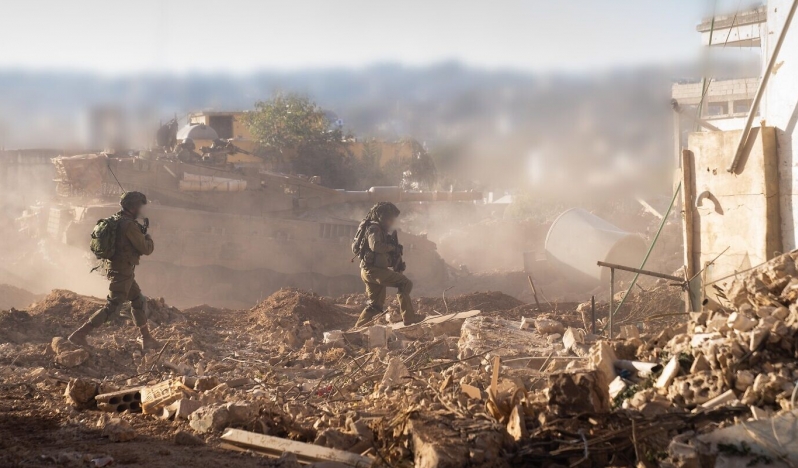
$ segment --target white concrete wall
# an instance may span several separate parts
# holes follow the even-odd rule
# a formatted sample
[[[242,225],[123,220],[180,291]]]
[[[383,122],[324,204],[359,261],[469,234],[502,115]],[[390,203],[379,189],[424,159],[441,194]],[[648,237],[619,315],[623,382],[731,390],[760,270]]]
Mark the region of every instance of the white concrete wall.
[[[798,132],[796,128],[798,119],[798,18],[794,18],[776,62],[776,67],[767,86],[760,111],[761,118],[766,120],[768,126],[777,127],[777,140],[779,160],[780,199],[783,247],[785,251],[795,249],[798,244],[798,236],[796,232],[796,222],[798,222]],[[767,18],[768,34],[763,35],[763,51],[768,51],[763,56],[763,69],[771,55],[793,0],[768,0],[767,5]]]

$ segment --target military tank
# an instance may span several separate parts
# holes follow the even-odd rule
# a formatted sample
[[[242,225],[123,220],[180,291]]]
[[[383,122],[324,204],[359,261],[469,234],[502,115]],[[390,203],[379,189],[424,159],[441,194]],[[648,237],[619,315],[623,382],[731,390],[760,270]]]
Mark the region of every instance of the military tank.
[[[147,207],[151,233],[156,241],[155,253],[143,262],[137,275],[146,294],[165,297],[176,304],[194,304],[209,301],[216,303],[252,303],[282,287],[299,287],[327,295],[336,295],[362,291],[358,265],[352,258],[350,246],[359,222],[334,214],[346,205],[354,213],[363,213],[376,201],[389,201],[402,204],[428,202],[470,202],[483,199],[479,192],[414,192],[395,187],[376,187],[363,191],[336,190],[320,185],[318,178],[284,174],[252,166],[239,167],[225,162],[224,158],[175,158],[171,156],[110,157],[104,153],[55,158],[58,202],[48,210],[41,225],[42,231],[62,242],[88,251],[88,236],[97,220],[118,211],[117,200],[123,189],[143,191],[151,202]],[[437,293],[448,278],[449,268],[437,252],[435,244],[424,236],[400,231],[410,278],[420,287]]]

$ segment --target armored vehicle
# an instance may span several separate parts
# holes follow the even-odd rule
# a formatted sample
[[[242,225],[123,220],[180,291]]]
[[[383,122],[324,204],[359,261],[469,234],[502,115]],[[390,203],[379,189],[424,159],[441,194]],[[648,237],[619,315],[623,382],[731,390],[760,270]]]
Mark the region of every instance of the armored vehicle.
[[[362,291],[358,265],[353,259],[350,246],[359,222],[334,214],[346,206],[353,217],[362,214],[376,201],[407,203],[443,201],[470,202],[483,198],[478,192],[410,192],[397,187],[374,187],[365,191],[336,190],[319,185],[318,178],[275,173],[251,166],[238,167],[217,158],[178,158],[168,155],[141,157],[109,157],[105,153],[55,158],[59,203],[49,209],[42,230],[61,241],[88,251],[88,236],[97,220],[116,212],[122,188],[144,192],[151,202],[147,207],[151,232],[156,242],[155,253],[141,264],[137,278],[148,295],[163,296],[175,304],[218,303],[251,303],[282,287],[299,287],[327,295],[335,295]],[[448,277],[448,267],[436,251],[436,245],[423,236],[400,232],[411,279],[419,286],[437,294]]]

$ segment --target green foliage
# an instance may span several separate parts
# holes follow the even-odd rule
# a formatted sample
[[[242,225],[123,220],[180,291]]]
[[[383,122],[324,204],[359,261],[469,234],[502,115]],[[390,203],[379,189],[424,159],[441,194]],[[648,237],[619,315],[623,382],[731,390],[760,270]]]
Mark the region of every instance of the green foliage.
[[[249,128],[252,135],[261,147],[281,153],[309,144],[316,145],[323,143],[336,143],[341,141],[343,136],[339,130],[330,130],[328,121],[323,111],[317,104],[306,97],[295,94],[278,94],[269,101],[259,101],[255,103],[255,110],[246,114],[245,121]]]
[[[382,153],[380,144],[375,140],[366,140],[363,158],[354,158],[346,142],[355,138],[350,135],[344,135],[340,129],[331,128],[324,112],[316,103],[306,97],[294,94],[278,94],[269,100],[256,102],[254,111],[247,113],[244,120],[264,156],[272,158],[273,162],[293,173],[321,176],[321,183],[329,187],[349,189],[364,189],[378,185],[397,185],[404,183],[410,184],[407,188],[432,189],[437,179],[435,164],[422,145],[413,141],[413,158],[409,161],[400,162],[392,161],[381,167]],[[402,180],[405,172],[408,180]]]

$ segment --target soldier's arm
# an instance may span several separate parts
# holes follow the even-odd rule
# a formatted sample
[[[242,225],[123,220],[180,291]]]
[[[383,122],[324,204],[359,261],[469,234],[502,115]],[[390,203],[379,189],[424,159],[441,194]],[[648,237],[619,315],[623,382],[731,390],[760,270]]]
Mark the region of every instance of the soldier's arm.
[[[126,223],[125,234],[137,251],[142,255],[150,255],[154,250],[154,244],[152,239],[148,234],[146,235],[142,233],[138,223],[131,221],[133,222]]]
[[[379,229],[380,228],[372,227],[368,231],[368,236],[367,236],[369,248],[376,253],[387,253],[395,251],[395,246],[385,241],[385,237]]]

